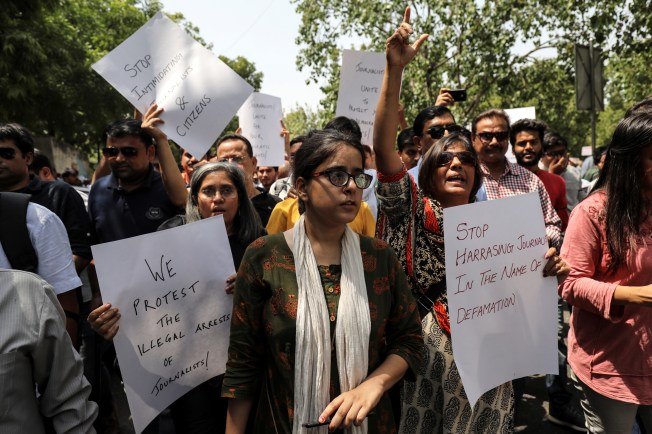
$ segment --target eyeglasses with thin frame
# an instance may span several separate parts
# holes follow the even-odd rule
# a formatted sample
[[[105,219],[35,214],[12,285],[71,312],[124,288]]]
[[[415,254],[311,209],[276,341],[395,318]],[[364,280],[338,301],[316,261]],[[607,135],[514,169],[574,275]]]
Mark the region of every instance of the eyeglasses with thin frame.
[[[212,199],[219,193],[220,197],[224,199],[229,199],[234,198],[237,194],[237,190],[233,187],[225,186],[220,188],[210,187],[206,187],[200,190],[200,194],[204,196]]]
[[[343,187],[347,185],[352,178],[357,188],[361,189],[365,189],[369,187],[373,178],[372,176],[363,172],[356,174],[352,174],[340,169],[333,169],[312,173],[312,177],[327,176],[332,185],[339,187]]]
[[[459,125],[455,124],[446,125],[440,126],[439,125],[430,127],[427,131],[430,136],[435,140],[439,140],[444,136],[446,131],[452,133],[462,131],[463,127]]]
[[[503,142],[509,139],[509,133],[506,131],[502,131],[498,132],[482,132],[477,134],[481,141],[485,143],[489,143],[495,138],[499,142]]]
[[[475,166],[476,160],[472,153],[467,151],[458,152],[444,151],[440,154],[437,164],[439,167],[444,166],[450,165],[455,157],[459,160],[461,164],[471,166]]]
[[[15,158],[16,154],[16,150],[12,148],[7,148],[3,147],[1,148],[0,149],[0,158],[4,159],[5,160],[12,160]]]
[[[227,157],[219,159],[218,161],[222,163],[229,163],[242,164],[245,159],[245,157],[239,156],[229,156],[231,157]]]
[[[120,154],[127,158],[136,156],[139,152],[138,148],[126,146],[127,147],[116,148],[118,147],[105,147],[102,151],[104,156],[110,157],[112,158],[116,157]]]

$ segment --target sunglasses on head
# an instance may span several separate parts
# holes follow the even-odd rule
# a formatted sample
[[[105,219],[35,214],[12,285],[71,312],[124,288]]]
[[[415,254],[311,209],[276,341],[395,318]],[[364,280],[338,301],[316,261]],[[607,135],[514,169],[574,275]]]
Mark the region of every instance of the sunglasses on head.
[[[121,153],[125,157],[131,157],[136,156],[139,152],[137,148],[133,147],[124,147],[120,148],[112,147],[105,147],[102,151],[104,156],[111,157],[117,157]]]
[[[451,125],[439,126],[433,126],[428,129],[427,132],[434,140],[439,140],[444,136],[446,131],[452,133],[462,131],[463,127],[459,125],[455,124],[449,124]]]
[[[458,152],[444,151],[440,155],[438,159],[437,166],[443,166],[450,165],[455,157],[464,165],[475,166],[476,160],[472,153],[467,151]]]
[[[16,154],[16,150],[12,148],[0,148],[0,158],[7,160],[12,160],[15,158]]]
[[[352,177],[357,188],[362,189],[369,187],[373,178],[371,175],[364,173],[350,174],[343,170],[337,169],[331,170],[324,170],[326,171],[312,173],[312,177],[317,177],[327,175],[331,184],[337,187],[343,187],[348,184]]]
[[[506,141],[509,137],[509,133],[505,131],[500,131],[502,132],[486,132],[478,133],[477,135],[481,140],[482,141],[486,143],[490,143],[494,138],[499,142],[501,142]]]

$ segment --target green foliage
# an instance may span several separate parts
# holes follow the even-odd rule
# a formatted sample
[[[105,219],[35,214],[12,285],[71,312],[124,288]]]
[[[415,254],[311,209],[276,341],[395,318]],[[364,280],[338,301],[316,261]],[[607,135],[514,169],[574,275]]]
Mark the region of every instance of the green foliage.
[[[581,146],[590,144],[590,113],[575,110],[573,43],[594,44],[603,48],[607,61],[605,72],[608,83],[606,90],[607,110],[598,117],[598,144],[605,143],[627,107],[650,92],[652,81],[650,45],[652,25],[649,0],[615,1],[583,1],[551,0],[544,2],[529,0],[416,0],[411,3],[412,12],[411,21],[416,35],[427,33],[431,36],[404,73],[401,99],[409,121],[423,108],[433,104],[441,87],[466,88],[470,99],[452,108],[459,122],[466,123],[481,111],[493,107],[536,106],[538,117],[566,136],[577,154]],[[348,48],[384,51],[385,42],[402,20],[405,3],[397,0],[292,0],[302,18],[297,43],[302,45],[296,66],[309,71],[311,82],[325,81],[322,108],[327,117],[334,113],[337,96],[341,48]],[[557,55],[551,59],[535,58],[545,48],[556,49]]]
[[[284,114],[284,122],[287,130],[290,131],[290,137],[292,138],[296,136],[305,134],[311,130],[321,128],[324,124],[318,113],[314,111],[308,106],[303,106],[297,105],[293,108]]]

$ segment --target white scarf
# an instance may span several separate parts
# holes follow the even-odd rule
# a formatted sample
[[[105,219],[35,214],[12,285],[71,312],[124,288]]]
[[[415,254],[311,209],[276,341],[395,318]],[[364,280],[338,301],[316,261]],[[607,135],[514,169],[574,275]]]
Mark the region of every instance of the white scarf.
[[[294,413],[293,434],[327,434],[327,426],[307,430],[302,424],[311,421],[316,421],[330,401],[331,341],[328,309],[316,260],[305,229],[305,215],[302,215],[293,230],[292,251],[294,255],[298,288],[298,306],[297,311],[294,380]],[[341,289],[335,333],[335,343],[341,392],[348,391],[358,386],[367,376],[370,327],[370,314],[358,234],[354,233],[347,225],[342,242],[342,272],[340,285]],[[359,427],[352,426],[347,432],[351,434],[367,434],[367,420]]]

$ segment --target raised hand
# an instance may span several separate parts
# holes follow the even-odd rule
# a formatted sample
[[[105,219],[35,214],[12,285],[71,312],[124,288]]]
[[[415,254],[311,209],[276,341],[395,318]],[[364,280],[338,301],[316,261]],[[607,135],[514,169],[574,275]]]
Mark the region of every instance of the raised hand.
[[[159,116],[163,113],[164,109],[161,106],[160,109],[155,102],[152,106],[150,106],[144,115],[142,121],[141,128],[149,133],[157,142],[160,140],[166,140],[167,136],[158,128],[158,124],[163,124],[164,122]]]
[[[422,34],[411,46],[409,42],[409,36],[414,32],[410,23],[410,7],[408,6],[405,10],[403,21],[386,43],[386,55],[388,66],[394,66],[405,67],[416,55],[420,47],[428,37],[428,34]]]

